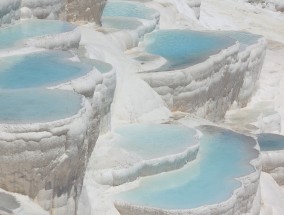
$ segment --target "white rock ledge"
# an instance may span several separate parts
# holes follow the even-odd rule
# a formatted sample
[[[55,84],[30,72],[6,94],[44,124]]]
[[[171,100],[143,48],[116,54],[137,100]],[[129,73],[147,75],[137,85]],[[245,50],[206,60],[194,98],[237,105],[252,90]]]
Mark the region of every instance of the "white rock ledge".
[[[120,30],[109,32],[107,33],[107,37],[108,37],[119,47],[123,50],[127,50],[136,47],[140,41],[144,36],[147,33],[149,33],[155,30],[157,26],[156,19],[154,20],[148,20],[133,18],[141,22],[143,24],[139,26],[138,25],[137,29],[131,30]],[[101,28],[104,29],[108,29],[106,28]]]
[[[148,176],[158,174],[160,173],[178,169],[182,167],[189,162],[195,159],[197,155],[199,148],[199,142],[194,145],[190,147],[183,152],[154,159],[147,160],[143,160],[134,164],[127,168],[114,169],[110,169],[98,170],[95,175],[95,180],[99,183],[105,185],[117,186],[125,183],[133,181],[140,177]]]
[[[247,214],[258,215],[260,211],[260,207],[259,184],[261,169],[261,163],[260,154],[258,153],[256,157],[249,163],[254,167],[255,171],[248,175],[237,179],[242,183],[241,187],[235,190],[231,197],[227,200],[218,204],[208,205],[203,206],[196,208],[185,210],[166,210],[159,208],[150,207],[134,205],[123,201],[114,201],[115,206],[121,215],[172,215],[209,215],[224,215],[243,214]]]
[[[266,42],[262,37],[254,44],[241,51],[238,42],[234,45],[223,50],[217,54],[211,56],[203,62],[184,69],[171,71],[155,72],[142,72],[138,74],[160,95],[172,111],[178,111],[189,112],[213,121],[217,121],[223,118],[226,112],[234,101],[238,102],[240,106],[246,105],[255,88],[255,86],[261,70],[264,59],[266,46]]]
[[[83,106],[77,115],[64,119],[51,122],[26,124],[0,124],[0,147],[2,147],[0,154],[0,187],[11,192],[20,193],[28,196],[40,205],[40,206],[51,214],[66,214],[71,215],[76,214],[77,206],[77,202],[80,195],[86,168],[89,159],[95,146],[99,134],[110,130],[110,110],[116,85],[116,74],[114,68],[106,73],[101,73],[94,68],[91,72],[84,76],[66,83],[53,87],[49,89],[57,89],[75,91],[83,96]]]
[[[279,150],[275,151],[261,151],[262,167],[262,171],[269,173],[279,185],[284,185],[284,150]]]
[[[86,97],[90,102],[94,111],[100,114],[100,129],[101,134],[110,131],[111,127],[111,104],[112,104],[116,87],[116,73],[115,68],[111,67],[112,68],[109,72],[105,73],[100,72],[94,67],[92,71],[83,76],[65,83],[49,88],[52,89],[58,89],[74,91]],[[96,130],[99,128],[93,128]]]
[[[2,149],[0,159],[0,187],[11,192],[27,195],[36,201],[46,210],[52,212],[59,210],[66,212],[66,214],[75,214],[78,195],[80,193],[89,152],[95,143],[90,141],[97,138],[98,134],[94,134],[88,131],[91,123],[98,118],[98,115],[92,114],[89,102],[83,98],[82,108],[76,115],[63,119],[51,122],[24,124],[0,124],[0,145]]]
[[[39,48],[52,49],[59,49],[66,50],[74,48],[78,48],[81,38],[81,34],[79,28],[76,28],[72,31],[58,34],[41,36],[40,37],[36,37],[29,39],[25,42],[26,45],[35,47]]]

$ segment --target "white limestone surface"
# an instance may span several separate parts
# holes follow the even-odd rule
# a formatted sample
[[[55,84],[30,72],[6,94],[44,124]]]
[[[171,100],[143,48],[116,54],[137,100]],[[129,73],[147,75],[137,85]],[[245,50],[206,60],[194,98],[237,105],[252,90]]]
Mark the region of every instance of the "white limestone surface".
[[[222,119],[235,100],[242,106],[246,105],[248,101],[255,89],[254,87],[259,75],[264,60],[266,44],[265,40],[261,38],[254,44],[248,47],[244,51],[240,51],[238,43],[210,57],[205,61],[187,68],[172,71],[154,72],[143,72],[139,73],[140,77],[148,83],[164,100],[172,111],[182,111],[192,113],[209,119],[215,121]]]
[[[262,201],[262,205],[260,213],[260,215],[282,215],[284,210],[284,204],[283,206],[284,196],[284,192],[280,190],[282,189],[268,173],[262,172],[261,175],[260,182]]]
[[[39,48],[52,49],[59,49],[66,50],[74,48],[78,48],[81,38],[81,34],[79,28],[75,28],[73,31],[52,35],[48,35],[37,37],[32,38],[25,41],[26,45],[35,47]]]
[[[274,151],[261,151],[262,168],[262,172],[263,171],[270,174],[277,183],[282,186],[283,184],[284,186],[284,150],[276,150]]]
[[[125,122],[136,122],[149,120],[156,121],[154,120],[168,119],[171,113],[165,106],[164,102],[156,92],[146,83],[138,77],[136,73],[140,68],[131,60],[125,56],[123,49],[107,37],[102,32],[97,32],[90,26],[83,26],[80,28],[82,35],[82,44],[86,46],[88,58],[97,59],[111,64],[116,70],[117,83],[114,101],[112,107],[112,123]],[[96,37],[96,40],[92,39]]]
[[[33,199],[46,210],[52,213],[56,211],[64,211],[65,214],[75,214],[78,195],[80,193],[86,164],[88,159],[88,154],[95,142],[89,141],[96,137],[88,131],[89,125],[92,121],[97,120],[98,115],[91,114],[90,105],[86,100],[83,100],[82,108],[76,115],[63,119],[55,121],[43,123],[19,124],[0,124],[0,142],[2,149],[0,158],[1,162],[1,173],[0,187],[11,192],[21,193],[28,196]]]
[[[201,3],[202,3],[201,0],[187,0],[187,4],[188,4],[190,8],[192,8],[195,13],[196,16],[199,20],[200,15]]]

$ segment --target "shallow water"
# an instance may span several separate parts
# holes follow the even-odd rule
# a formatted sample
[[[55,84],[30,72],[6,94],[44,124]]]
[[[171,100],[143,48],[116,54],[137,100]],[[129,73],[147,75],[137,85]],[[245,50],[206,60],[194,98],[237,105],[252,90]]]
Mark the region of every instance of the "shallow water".
[[[15,25],[8,27],[4,28],[0,28],[0,49],[9,48],[10,48],[23,41],[24,40],[34,37],[55,34],[62,33],[71,31],[75,29],[76,27],[75,25],[65,22],[60,21],[48,20],[29,20],[25,21],[22,21],[19,23]]]
[[[17,124],[26,123],[45,122],[57,120],[69,117],[76,114],[80,109],[82,100],[81,96],[70,91],[56,90],[34,89],[30,89],[28,90],[18,90],[0,91],[0,123],[10,123]]]
[[[116,16],[127,17],[134,17],[144,19],[153,19],[155,18],[157,14],[156,10],[152,9],[149,8],[140,3],[133,3],[120,1],[116,2],[109,1],[106,5],[103,12],[103,17],[108,16],[112,17],[110,16],[118,17]]]
[[[240,49],[243,50],[248,46],[255,44],[261,37],[260,35],[256,35],[248,32],[240,31],[221,31],[217,33],[220,35],[227,36],[233,39],[238,41],[240,44]]]
[[[0,59],[0,88],[5,89],[34,88],[33,87],[47,86],[59,84],[79,77],[91,71],[92,67],[89,65],[76,62],[66,59],[72,56],[70,53],[57,51],[47,52],[39,52],[32,54],[18,56],[6,57]]]
[[[134,18],[124,17],[103,17],[102,20],[102,26],[106,28],[111,28],[123,30],[135,30],[139,27],[142,26],[142,22]]]
[[[136,124],[138,125],[133,125],[121,126],[114,131],[120,136],[111,144],[115,147],[120,147],[126,150],[136,154],[140,156],[145,159],[159,158],[159,157],[183,152],[185,150],[189,147],[197,143],[198,141],[195,137],[197,132],[193,129],[178,125],[172,125],[162,124],[158,125]]]
[[[269,151],[284,150],[284,136],[280,135],[267,133],[265,133],[257,135],[258,141],[260,148],[261,151]]]
[[[211,55],[215,54],[226,48],[233,45],[236,41],[226,36],[218,35],[214,33],[192,31],[190,30],[180,30],[177,29],[173,30],[160,30],[153,33],[149,34],[145,37],[145,47],[146,52],[164,57],[168,61],[168,65],[160,70],[167,70],[183,68],[192,65],[199,63],[207,59]]]
[[[148,177],[141,179],[141,183],[138,187],[123,193],[117,195],[115,200],[123,200],[136,205],[154,207],[166,209],[188,209],[210,204],[218,203],[226,200],[232,196],[234,190],[240,187],[241,183],[234,178],[246,175],[254,171],[253,167],[249,163],[251,159],[257,157],[257,151],[253,148],[256,144],[253,139],[233,132],[228,130],[224,130],[216,127],[207,126],[201,128],[204,135],[201,139],[200,151],[196,160],[190,163],[180,170],[164,173],[156,176]]]

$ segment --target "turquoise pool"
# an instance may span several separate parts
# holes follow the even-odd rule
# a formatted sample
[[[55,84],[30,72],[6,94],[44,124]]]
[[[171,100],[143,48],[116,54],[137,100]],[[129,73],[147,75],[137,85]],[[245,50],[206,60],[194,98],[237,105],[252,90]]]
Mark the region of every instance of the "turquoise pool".
[[[268,133],[265,133],[257,135],[257,137],[261,152],[262,151],[269,151],[284,150],[284,136],[275,134]]]
[[[151,159],[182,152],[192,145],[196,144],[199,141],[196,137],[196,131],[192,129],[180,125],[160,124],[138,124],[134,125],[127,125],[119,127],[115,131],[119,136],[112,143],[112,147],[120,147],[126,150],[136,154],[140,156],[145,159]]]
[[[18,90],[0,91],[0,123],[8,123],[17,124],[26,123],[45,122],[57,120],[69,117],[76,114],[81,108],[82,97],[70,91],[55,90],[35,89],[30,89],[26,90]]]
[[[67,52],[55,51],[46,51],[42,52],[39,52],[32,54],[0,58],[0,88],[5,89],[33,88],[35,87],[56,85],[79,77],[84,75],[92,70],[92,66],[78,62],[70,61],[72,60],[67,59],[73,56]]]
[[[215,54],[226,48],[233,45],[237,41],[225,36],[215,34],[217,33],[200,32],[188,30],[180,30],[177,29],[173,30],[160,30],[152,33],[145,36],[145,51],[151,54],[158,55],[164,57],[169,63],[158,71],[165,70],[169,70],[173,69],[184,68],[191,65],[199,63],[207,59],[211,55]]]
[[[137,188],[121,193],[115,196],[115,200],[122,200],[136,205],[160,208],[164,209],[175,210],[189,209],[221,202],[226,200],[231,197],[235,189],[239,188],[241,183],[235,179],[248,174],[254,171],[253,166],[249,164],[252,159],[257,157],[258,152],[253,148],[256,144],[254,139],[231,131],[211,126],[204,126],[199,128],[205,134],[201,139],[201,143],[197,159],[193,161],[180,170],[163,173],[159,175],[141,179],[141,182]]]
[[[51,20],[28,20],[26,21],[21,21],[20,23],[4,28],[0,28],[0,49],[10,48],[22,42],[27,39],[34,37],[62,33],[71,31],[75,29],[77,27],[74,25],[66,22]]]

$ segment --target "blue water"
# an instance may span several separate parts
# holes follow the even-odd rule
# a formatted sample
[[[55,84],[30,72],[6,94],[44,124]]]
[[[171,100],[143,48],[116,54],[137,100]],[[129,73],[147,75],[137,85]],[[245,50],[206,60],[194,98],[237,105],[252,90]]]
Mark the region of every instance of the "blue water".
[[[0,28],[0,49],[9,48],[10,48],[18,43],[20,43],[24,40],[34,37],[54,34],[66,32],[74,30],[76,27],[75,25],[65,22],[60,21],[48,20],[26,20],[28,21],[23,21],[18,24],[5,28]]]
[[[258,141],[260,148],[261,151],[271,151],[280,150],[284,150],[284,136],[280,135],[267,133],[265,133],[257,135]]]
[[[153,19],[156,17],[157,13],[157,11],[149,8],[140,3],[133,3],[120,1],[116,2],[109,1],[106,5],[103,12],[103,17],[106,16],[115,17],[119,16],[124,17],[134,17],[144,19]]]
[[[111,71],[112,69],[112,65],[109,64],[102,61],[97,60],[93,60],[92,58],[93,64],[96,68],[96,69],[102,73],[107,73]]]
[[[223,49],[235,44],[236,41],[228,37],[215,34],[217,33],[200,32],[188,30],[180,30],[177,29],[173,30],[160,30],[150,34],[146,35],[145,39],[146,51],[152,54],[161,56],[165,58],[168,62],[167,68],[163,68],[162,70],[168,70],[178,68],[183,68],[200,62],[207,59],[210,55],[215,54],[219,52]]]
[[[15,56],[3,58],[0,59],[0,88],[5,89],[31,88],[36,87],[43,86],[47,86],[59,84],[73,79],[81,76],[91,71],[92,67],[89,65],[71,61],[66,58],[71,57],[68,53],[57,51],[48,51],[44,52],[40,52],[32,54],[19,56]]]
[[[240,49],[243,50],[248,46],[257,43],[257,42],[261,37],[260,35],[256,35],[248,32],[238,31],[220,31],[222,32],[218,32],[218,34],[223,36],[227,36],[231,38],[240,42]]]
[[[52,121],[69,117],[76,114],[80,110],[81,106],[81,96],[70,91],[55,90],[33,89],[26,90],[18,90],[0,91],[0,123],[14,123],[18,124],[22,123],[26,123],[43,122]]]
[[[257,151],[253,148],[256,143],[252,138],[241,135],[228,130],[210,126],[204,126],[200,128],[204,134],[201,140],[200,150],[197,159],[181,169],[176,171],[168,172],[155,176],[141,179],[141,183],[138,187],[123,193],[117,195],[115,200],[123,200],[136,205],[154,207],[166,209],[189,209],[197,207],[221,202],[226,200],[232,196],[233,191],[242,184],[234,178],[246,175],[254,171],[253,167],[248,163],[251,159],[257,157]]]
[[[182,126],[178,125],[158,124],[160,125],[150,124],[139,124],[135,125],[130,125],[119,127],[114,131],[121,136],[112,143],[114,147],[121,147],[126,150],[135,153],[145,159],[157,158],[162,156],[169,155],[182,152],[189,147],[197,143],[197,139],[195,138],[196,132],[195,130]]]
[[[102,22],[102,26],[106,28],[112,28],[122,30],[134,30],[138,28],[138,27],[142,25],[142,24],[143,23],[136,19],[127,17],[103,17],[101,21]]]

